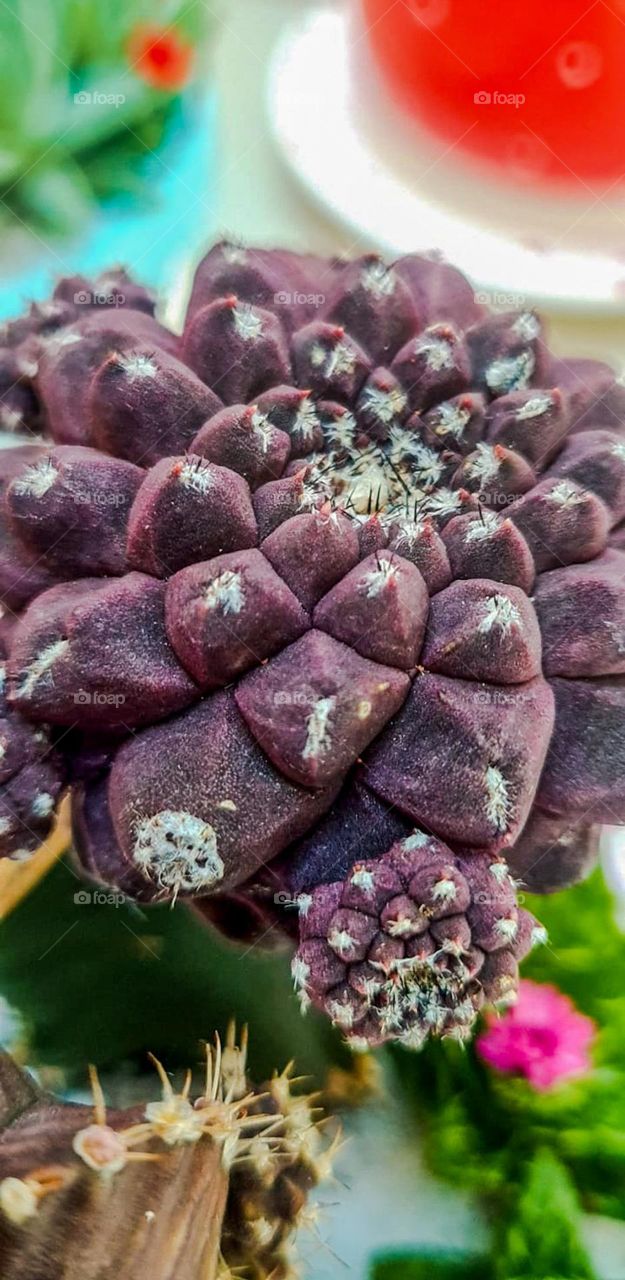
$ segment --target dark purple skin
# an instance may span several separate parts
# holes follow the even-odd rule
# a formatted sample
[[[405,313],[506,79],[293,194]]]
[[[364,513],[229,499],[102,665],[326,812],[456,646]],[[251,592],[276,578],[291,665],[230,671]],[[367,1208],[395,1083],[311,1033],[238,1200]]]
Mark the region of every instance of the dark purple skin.
[[[544,386],[548,365],[548,355],[544,341],[541,322],[534,312],[522,313],[511,312],[490,315],[466,331],[465,337],[471,359],[473,383],[491,399],[517,391],[522,391],[535,386]]]
[[[284,775],[305,786],[317,787],[337,783],[402,704],[411,683],[404,673],[361,657],[352,649],[318,630],[312,630],[268,664],[243,678],[236,690],[237,704],[254,736]]]
[[[413,255],[386,269],[371,254],[353,263],[221,244],[199,266],[182,340],[157,324],[146,292],[118,272],[94,283],[67,278],[54,299],[4,328],[0,342],[0,394],[10,404],[12,374],[45,443],[0,456],[0,589],[5,610],[0,636],[9,671],[0,855],[29,852],[47,829],[65,779],[74,787],[79,854],[92,876],[144,901],[216,896],[208,914],[237,936],[279,927],[293,937],[298,903],[314,964],[313,997],[364,1044],[404,1033],[465,1034],[482,1002],[512,995],[534,925],[516,907],[502,852],[528,888],[548,892],[586,873],[596,853],[595,822],[625,820],[624,557],[607,548],[625,542],[625,394],[607,365],[552,359],[534,313],[486,314],[459,273],[442,262]],[[395,990],[409,988],[424,1019],[426,994],[445,980],[446,1014],[426,1028],[394,1026],[387,1016],[364,1010],[373,969]],[[351,875],[355,860],[372,869],[382,896],[372,915]],[[326,924],[337,911],[336,930],[351,937],[351,959],[328,944]],[[82,482],[98,499],[73,519]],[[118,306],[98,302],[103,286],[126,296]],[[444,867],[450,884],[433,894]],[[62,765],[49,742],[62,745]]]
[[[304,484],[308,469],[302,465],[292,473],[278,480],[269,482],[253,495],[253,505],[258,527],[258,535],[261,542],[288,519],[301,513],[305,504]]]
[[[165,577],[187,565],[226,552],[254,546],[258,539],[256,523],[247,482],[236,473],[191,454],[176,458],[164,458],[147,473],[130,513],[128,525],[127,558],[132,567],[159,577]]]
[[[470,366],[466,346],[454,328],[448,324],[435,324],[406,343],[395,356],[391,368],[406,392],[412,411],[425,412],[438,402],[450,399],[468,388],[470,379]]]
[[[369,556],[337,583],[335,587],[322,598],[314,610],[313,625],[350,646],[362,656],[378,663],[392,665],[403,670],[415,668],[421,650],[427,619],[429,603],[427,587],[417,568],[409,561],[395,555],[380,552]]]
[[[167,582],[165,601],[167,635],[179,659],[200,688],[207,690],[226,685],[258,663],[263,662],[300,637],[310,626],[310,619],[299,602],[259,550],[251,549],[220,556],[182,569]]]
[[[543,667],[545,674],[573,677],[625,674],[625,553],[610,549],[588,564],[565,567],[541,575],[538,581],[534,602],[543,638]]]
[[[295,334],[293,340],[293,365],[296,378],[300,384],[310,389],[318,399],[335,399],[341,402],[352,402],[371,371],[371,361],[361,346],[342,326],[320,321],[313,321]]]
[[[234,405],[223,409],[205,423],[191,443],[191,452],[220,466],[228,468],[242,476],[253,490],[270,481],[279,479],[289,459],[291,448],[289,435],[272,424],[256,405]]]
[[[144,468],[152,466],[165,455],[176,455],[187,449],[201,425],[221,409],[221,400],[187,366],[170,354],[153,346],[136,346],[121,352],[114,352],[95,372],[88,391],[89,442],[96,448],[133,462]]]
[[[27,609],[15,633],[8,665],[10,702],[28,718],[90,729],[130,728],[179,711],[198,696],[198,689],[179,663],[167,639],[165,627],[164,584],[140,573],[130,573],[119,579],[85,579],[56,587],[38,597]],[[115,617],[115,629],[110,629],[109,618]]]
[[[536,796],[539,807],[551,814],[613,824],[625,823],[625,734],[623,728],[623,716],[625,709],[625,678],[617,676],[590,680],[578,680],[555,677],[550,682],[555,697],[556,715],[555,731]]]
[[[6,491],[4,500],[13,531],[30,552],[54,575],[65,578],[96,574],[111,575],[121,574],[127,569],[126,536],[129,512],[144,477],[143,471],[131,463],[101,454],[98,450],[76,446],[59,446],[43,453],[34,463],[28,464],[14,476]]]
[[[618,524],[625,516],[625,441],[613,431],[584,431],[567,441],[558,457],[549,469],[548,475],[565,478],[591,489],[603,502],[610,512],[613,524]]]
[[[558,477],[540,480],[535,488],[511,504],[506,514],[523,536],[539,573],[562,565],[584,562],[598,556],[606,545],[610,526],[610,515],[606,506],[596,494],[572,481],[562,482]]]
[[[583,358],[551,359],[549,373],[554,385],[559,385],[566,396],[573,432],[602,429],[620,432],[625,420],[625,387],[615,379],[614,370],[605,363]]]
[[[557,453],[568,432],[570,424],[565,397],[557,386],[547,392],[518,391],[501,396],[490,404],[487,413],[486,435],[489,443],[503,445],[511,449],[518,449],[533,466],[537,472],[544,470],[553,456]]]
[[[282,328],[273,313],[240,302],[235,295],[217,300],[195,314],[185,329],[182,345],[182,356],[200,378],[208,384],[226,404],[247,402],[271,386],[289,381],[291,371],[288,352]]]
[[[577,824],[571,820],[551,817],[535,809],[516,845],[507,851],[506,858],[511,871],[520,883],[521,887],[529,892],[541,894],[557,892],[581,882],[591,872],[598,859],[600,828],[583,821]]]
[[[423,414],[422,425],[425,442],[432,446],[448,448],[456,455],[464,456],[472,451],[479,440],[483,437],[485,428],[485,401],[482,395],[471,391],[459,395],[441,403]]]
[[[522,684],[541,675],[541,633],[535,612],[525,593],[515,586],[503,586],[488,580],[475,579],[467,582],[457,581],[442,591],[432,600],[421,660],[423,665],[431,671],[445,675],[503,684]],[[497,643],[493,643],[493,632],[497,635]]]
[[[454,267],[435,255],[429,257],[415,254],[407,254],[394,264],[394,269],[410,288],[424,326],[453,317],[460,331],[476,323],[482,316],[484,309],[476,300],[473,290],[465,277]]]
[[[281,525],[262,542],[261,549],[276,570],[298,598],[306,610],[310,611],[323,595],[357,563],[359,558],[358,538],[353,524],[344,514],[323,510],[295,516]]]
[[[36,382],[38,394],[45,404],[49,431],[58,444],[89,444],[89,393],[92,376],[103,362],[114,352],[124,351],[143,342],[173,354],[177,352],[178,340],[151,317],[142,311],[92,311],[61,329],[43,351],[40,357]]]
[[[122,858],[137,863],[137,843],[141,835],[141,822],[146,823],[140,845],[148,853],[142,869],[147,878],[159,882],[158,832],[160,820],[155,824],[150,820],[165,812],[189,814],[212,830],[199,832],[206,842],[214,832],[224,871],[198,866],[190,892],[223,891],[241,882],[313,825],[331,804],[339,788],[335,785],[315,790],[293,783],[276,770],[249,731],[230,692],[218,693],[162,726],[153,727],[122,746],[116,758],[109,782],[109,803]],[[184,852],[184,834],[179,839]],[[157,847],[151,859],[152,843]]]
[[[412,293],[392,267],[388,268],[377,255],[370,254],[348,264],[341,273],[324,314],[324,319],[349,331],[376,364],[385,362],[423,326]]]
[[[452,576],[449,559],[443,539],[436,529],[432,521],[427,518],[420,522],[416,522],[407,518],[390,525],[387,548],[414,564],[421,574],[431,595],[441,590],[450,583]]]
[[[366,781],[380,797],[398,805],[409,818],[448,840],[500,850],[515,842],[528,816],[553,730],[553,695],[542,677],[519,687],[487,685],[427,673],[418,677],[399,716],[366,754]],[[414,770],[414,759],[419,758],[419,771]]]
[[[534,486],[536,478],[532,467],[521,455],[501,445],[497,444],[489,448],[487,469],[483,462],[484,455],[479,449],[465,457],[453,475],[452,484],[454,488],[465,490],[475,495],[482,504],[497,511],[503,511],[516,498],[526,492]]]
[[[34,851],[51,830],[57,804],[65,783],[65,771],[61,757],[54,749],[46,731],[29,723],[8,703],[5,662],[1,661],[0,669],[0,856],[23,857]]]
[[[323,448],[324,439],[320,412],[309,390],[288,386],[279,386],[260,395],[256,402],[258,411],[267,417],[271,424],[289,437],[291,459],[301,458]],[[276,478],[268,476],[268,480]]]
[[[457,579],[486,578],[516,586],[529,594],[535,578],[535,567],[532,555],[526,540],[511,521],[509,511],[502,517],[488,510],[456,516],[446,526],[442,535],[451,568],[450,577]]]

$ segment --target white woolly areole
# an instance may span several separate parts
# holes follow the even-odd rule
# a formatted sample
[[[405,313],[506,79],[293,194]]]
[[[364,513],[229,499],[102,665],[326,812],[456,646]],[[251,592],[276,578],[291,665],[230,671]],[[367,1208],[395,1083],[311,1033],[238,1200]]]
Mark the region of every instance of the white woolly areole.
[[[347,930],[335,928],[328,933],[328,943],[338,955],[343,956],[349,953],[355,944],[355,940]]]
[[[372,870],[361,866],[356,865],[350,874],[349,881],[352,886],[361,889],[365,895],[369,895],[373,893],[375,888],[375,878]]]
[[[497,831],[504,832],[507,828],[511,811],[511,802],[509,792],[509,786],[502,772],[495,766],[487,766],[484,777],[484,785],[486,797],[486,815]]]
[[[479,518],[469,524],[465,531],[464,538],[464,542],[469,543],[478,542],[486,539],[494,533],[499,528],[501,523],[497,513],[487,509],[481,512]]]
[[[527,400],[516,412],[516,419],[520,421],[531,419],[545,414],[553,405],[552,397],[548,395],[538,395]]]
[[[460,510],[462,503],[462,499],[459,492],[446,488],[442,488],[437,491],[424,497],[422,506],[425,514],[442,517],[453,514]]]
[[[177,469],[179,464],[176,464],[176,474],[180,484],[201,494],[205,494],[212,489],[214,480],[210,464],[201,460],[187,460]]]
[[[354,443],[356,432],[356,421],[351,413],[347,412],[328,424],[324,429],[324,434],[327,441],[335,451],[346,451],[352,453],[356,452]],[[323,467],[325,455],[319,455]]]
[[[18,690],[18,695],[22,697],[29,697],[37,683],[49,675],[56,661],[64,655],[69,647],[69,641],[65,639],[59,639],[51,644],[41,651],[30,666],[25,670],[23,678]]]
[[[386,389],[371,385],[365,388],[362,394],[360,402],[362,409],[370,413],[379,421],[385,425],[390,424],[397,417],[403,413],[407,405],[407,397],[401,388],[397,387]]]
[[[572,482],[565,479],[556,483],[546,496],[548,500],[558,505],[562,506],[570,504],[578,504],[584,500],[584,493]]]
[[[411,835],[404,838],[401,842],[401,847],[407,851],[412,851],[423,848],[428,844],[430,837],[422,831],[416,830]]]
[[[21,476],[14,481],[14,492],[18,495],[39,498],[43,497],[58,479],[59,472],[50,458],[44,458],[34,464],[27,466]]]
[[[16,1226],[20,1226],[36,1214],[38,1206],[38,1199],[35,1188],[26,1181],[13,1176],[9,1176],[0,1181],[0,1209],[7,1219]]]
[[[364,289],[378,299],[391,296],[395,290],[397,282],[397,278],[392,268],[387,268],[382,261],[375,261],[365,267],[361,275],[361,282]]]
[[[515,626],[520,626],[522,621],[520,612],[516,605],[506,596],[498,594],[491,597],[482,604],[484,615],[478,626],[478,632],[487,634],[491,632],[494,627],[500,628],[503,633],[507,633]]]
[[[453,439],[459,441],[471,416],[471,410],[444,401],[434,412],[433,427],[435,434],[451,435]]]
[[[310,359],[313,367],[322,368],[327,379],[345,373],[349,374],[353,372],[356,362],[356,355],[344,341],[338,340],[335,345],[328,348],[321,343],[314,344],[310,353]]]
[[[254,341],[260,337],[263,330],[261,317],[250,304],[237,305],[232,308],[232,317],[235,331],[240,338],[245,341]]]
[[[625,461],[625,442],[619,442],[614,444],[611,450],[611,454],[615,457],[620,461]]]
[[[194,892],[211,887],[223,878],[224,864],[217,851],[217,838],[213,826],[191,813],[167,809],[140,820],[136,825],[133,860],[146,876],[160,885],[163,889]]]
[[[291,963],[291,975],[296,989],[300,989],[304,988],[310,976],[310,967],[300,956],[296,954]]]
[[[302,754],[303,759],[315,759],[322,755],[330,746],[330,718],[336,702],[335,697],[325,697],[317,700],[313,709],[306,722],[306,740]]]
[[[251,426],[255,436],[259,440],[262,452],[267,453],[274,433],[274,429],[267,416],[257,411],[251,415]]]
[[[376,567],[364,575],[362,581],[367,598],[374,598],[380,595],[388,585],[390,581],[396,577],[399,571],[399,566],[390,560],[380,556],[377,563]]]
[[[433,898],[437,901],[449,902],[454,901],[457,895],[457,886],[453,880],[446,878],[442,878],[434,884],[432,892]]]
[[[535,358],[532,351],[525,351],[516,356],[505,357],[492,361],[485,371],[485,378],[487,385],[492,392],[499,394],[516,390],[522,390],[527,388],[535,368]]]
[[[4,690],[6,682],[6,666],[4,663],[0,663],[0,692],[1,694]]]
[[[495,447],[482,443],[477,444],[474,457],[467,464],[467,473],[470,477],[478,480],[483,483],[494,479],[498,474],[500,467],[500,459],[495,451]]]
[[[48,792],[37,792],[33,800],[31,807],[31,811],[35,817],[42,818],[49,816],[54,809],[54,799]]]
[[[224,614],[237,614],[241,612],[245,603],[245,597],[242,587],[242,576],[240,572],[229,570],[225,570],[206,587],[203,593],[203,601],[207,610],[219,609]]]
[[[516,918],[510,917],[502,917],[495,922],[495,931],[503,938],[507,941],[513,941],[517,934],[518,930],[518,922]]]
[[[416,340],[414,347],[415,355],[424,355],[427,367],[431,370],[438,372],[452,367],[454,363],[454,355],[451,343],[442,338],[424,336]]]
[[[227,242],[222,245],[222,255],[225,261],[229,265],[241,265],[245,263],[247,259],[247,251],[243,246],[235,243]]]
[[[123,353],[116,356],[116,362],[128,377],[133,378],[146,378],[150,379],[155,378],[158,374],[158,367],[154,359],[144,354]]]
[[[316,428],[320,425],[315,406],[310,397],[306,397],[301,402],[294,419],[291,429],[291,434],[305,443],[311,442]]]
[[[537,338],[541,331],[541,325],[537,316],[533,312],[528,312],[520,315],[512,326],[512,332],[526,341],[531,341]]]

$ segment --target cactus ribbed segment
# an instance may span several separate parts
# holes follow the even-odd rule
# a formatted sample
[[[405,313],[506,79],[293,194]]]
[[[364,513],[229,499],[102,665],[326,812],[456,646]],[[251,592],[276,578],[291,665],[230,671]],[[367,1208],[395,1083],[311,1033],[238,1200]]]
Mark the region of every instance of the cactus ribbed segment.
[[[488,313],[457,271],[437,260],[411,255],[388,265],[372,254],[350,262],[220,243],[199,264],[181,338],[156,321],[149,295],[125,275],[110,275],[103,305],[98,282],[61,281],[51,301],[5,327],[0,348],[0,401],[17,446],[0,454],[0,589],[7,683],[0,853],[15,857],[43,835],[66,776],[74,781],[77,842],[87,870],[143,899],[216,896],[205,912],[234,926],[237,903],[250,903],[250,919],[279,917],[269,885],[292,894],[342,880],[357,858],[367,865],[416,827],[447,843],[454,859],[507,858],[538,892],[569,884],[586,869],[596,843],[591,823],[625,820],[625,390],[605,364],[553,358],[535,312]]]

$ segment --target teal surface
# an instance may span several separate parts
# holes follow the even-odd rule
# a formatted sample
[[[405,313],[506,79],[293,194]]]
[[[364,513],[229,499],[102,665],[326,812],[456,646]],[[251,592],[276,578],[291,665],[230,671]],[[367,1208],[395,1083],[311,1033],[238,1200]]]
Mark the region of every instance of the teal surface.
[[[0,320],[18,314],[29,301],[46,299],[59,275],[81,273],[92,275],[115,264],[126,264],[140,280],[165,293],[172,284],[177,267],[184,257],[206,244],[214,233],[215,122],[215,99],[213,94],[198,107],[186,106],[180,111],[160,152],[147,157],[144,170],[145,184],[142,200],[114,200],[101,207],[80,235],[68,240],[47,240],[31,231],[27,260],[12,272],[10,262],[5,259],[0,245],[0,272],[3,278],[0,293]]]

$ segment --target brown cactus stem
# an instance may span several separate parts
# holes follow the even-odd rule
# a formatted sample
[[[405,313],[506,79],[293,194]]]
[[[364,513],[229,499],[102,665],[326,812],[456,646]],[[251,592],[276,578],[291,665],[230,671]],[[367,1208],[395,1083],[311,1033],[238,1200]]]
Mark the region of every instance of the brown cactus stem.
[[[217,1273],[222,1223],[228,1188],[228,1174],[219,1144],[206,1136],[198,1142],[166,1147],[155,1137],[142,1145],[142,1154],[152,1159],[135,1159],[114,1175],[96,1173],[72,1152],[72,1140],[92,1119],[92,1108],[59,1103],[39,1091],[28,1076],[2,1054],[0,1066],[0,1173],[5,1185],[11,1180],[37,1188],[38,1208],[24,1223],[11,1222],[5,1213],[0,1214],[0,1273],[4,1280],[104,1280],[113,1276],[121,1280],[213,1280]],[[108,1112],[106,1124],[119,1132],[141,1120],[139,1107],[128,1111]]]

